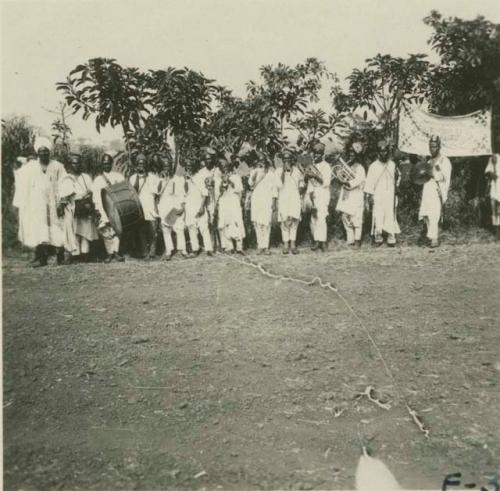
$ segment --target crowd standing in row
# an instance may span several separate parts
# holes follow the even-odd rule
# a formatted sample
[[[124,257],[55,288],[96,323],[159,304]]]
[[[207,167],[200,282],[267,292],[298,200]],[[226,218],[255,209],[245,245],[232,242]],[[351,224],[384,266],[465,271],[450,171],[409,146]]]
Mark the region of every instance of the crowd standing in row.
[[[325,146],[319,142],[312,146],[312,164],[300,164],[296,150],[284,149],[279,156],[283,165],[275,167],[266,153],[256,151],[256,160],[245,183],[238,171],[237,159],[227,159],[206,148],[199,169],[190,160],[184,163],[182,172],[177,172],[169,162],[162,173],[158,173],[159,155],[148,157],[140,152],[134,159],[134,172],[129,178],[129,184],[137,191],[145,220],[137,224],[128,236],[138,245],[139,257],[146,258],[154,255],[158,231],[162,232],[165,249],[164,258],[169,261],[175,252],[186,259],[200,254],[200,236],[207,256],[213,256],[215,247],[224,252],[235,252],[244,255],[243,241],[248,232],[245,227],[244,210],[248,210],[255,232],[259,254],[270,254],[269,242],[272,222],[276,218],[280,225],[284,254],[298,254],[296,241],[298,225],[303,216],[309,216],[313,250],[324,251],[327,246],[327,220],[331,195],[332,168],[325,160]],[[106,252],[105,262],[125,260],[120,251],[120,239],[113,228],[102,201],[102,189],[125,180],[123,175],[113,170],[113,156],[105,152],[93,178],[83,171],[81,155],[72,152],[65,166],[51,158],[51,142],[39,137],[35,143],[36,158],[24,163],[16,172],[16,191],[13,204],[19,209],[19,238],[23,244],[35,250],[34,266],[46,266],[50,249],[55,247],[58,263],[70,263],[77,260],[87,261],[91,242],[102,239]],[[400,183],[400,174],[390,155],[390,147],[386,141],[380,141],[378,158],[369,166],[367,174],[360,160],[363,144],[354,141],[351,148],[354,158],[347,164],[349,179],[343,182],[336,209],[340,213],[348,244],[358,248],[361,244],[364,208],[372,210],[371,236],[375,245],[395,246],[399,228],[397,218],[397,190]],[[429,247],[438,247],[439,224],[447,197],[451,176],[451,162],[441,152],[440,137],[434,136],[429,140],[430,160],[430,177],[423,186],[419,217],[425,224]],[[500,228],[498,156],[493,155],[486,170],[490,183],[494,227]],[[186,245],[186,233],[189,238],[190,252]]]

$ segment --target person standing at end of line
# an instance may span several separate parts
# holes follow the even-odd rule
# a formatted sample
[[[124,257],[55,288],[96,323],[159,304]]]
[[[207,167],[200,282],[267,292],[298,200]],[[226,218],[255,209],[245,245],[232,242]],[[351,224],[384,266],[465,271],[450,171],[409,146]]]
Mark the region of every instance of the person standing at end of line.
[[[109,218],[104,209],[102,201],[102,189],[125,180],[123,175],[120,172],[112,171],[113,163],[113,157],[108,153],[105,152],[97,166],[97,174],[94,179],[92,186],[93,201],[96,208],[97,216],[97,227],[99,235],[102,237],[106,252],[105,263],[109,263],[113,260],[124,262],[124,257],[119,254],[120,239],[116,234],[110,223]]]
[[[139,258],[149,260],[154,254],[155,225],[158,215],[156,201],[156,197],[159,193],[160,186],[160,182],[159,178],[156,174],[148,172],[148,162],[146,157],[143,153],[139,153],[136,157],[135,162],[135,168],[136,172],[130,176],[129,181],[136,191],[142,206],[144,215],[144,221],[137,225],[135,232],[136,240],[136,246],[139,251]]]
[[[431,178],[423,185],[421,203],[419,211],[419,219],[424,221],[427,231],[427,237],[429,241],[429,247],[434,248],[439,246],[439,223],[442,217],[443,209],[447,199],[451,178],[452,167],[449,159],[441,153],[441,141],[439,135],[432,135],[429,141],[429,149],[431,157],[429,161],[431,168]]]
[[[249,184],[252,191],[251,198],[251,220],[255,230],[257,240],[258,254],[263,254],[270,255],[269,245],[271,226],[273,211],[277,209],[278,184],[274,170],[271,166],[271,162],[268,157],[263,152],[259,152],[257,159],[257,167],[251,172]]]
[[[283,254],[298,254],[298,250],[296,246],[296,238],[298,225],[301,217],[301,193],[305,187],[304,177],[296,164],[296,159],[294,153],[289,149],[285,149],[282,153],[281,157],[283,164],[281,168],[276,170],[276,175],[278,187],[278,221],[280,222],[283,245]]]
[[[235,170],[232,164],[222,157],[218,162],[222,173],[221,177],[215,179],[215,185],[219,197],[217,204],[217,224],[222,250],[227,253],[234,251],[234,242],[236,246],[236,252],[241,255],[245,255],[243,248],[243,241],[245,234],[241,201],[242,201],[243,185],[241,177]]]
[[[346,183],[342,183],[341,189],[336,209],[341,215],[346,234],[346,241],[349,246],[361,247],[362,230],[364,206],[364,188],[366,177],[365,169],[360,161],[361,153],[363,147],[362,143],[358,141],[354,141],[352,145],[353,154],[352,161],[348,164],[355,178]]]
[[[310,226],[313,242],[311,249],[316,250],[325,251],[327,247],[327,219],[329,212],[329,205],[331,196],[330,189],[330,185],[332,176],[330,165],[324,160],[325,146],[322,142],[317,142],[313,147],[313,154],[314,164],[312,165],[313,169],[306,168],[305,179],[307,183],[306,195],[308,196],[312,206],[311,211]]]
[[[62,220],[58,215],[57,211],[59,199],[58,183],[65,172],[64,166],[59,162],[50,158],[50,154],[52,146],[49,139],[39,136],[35,141],[34,147],[38,159],[29,161],[25,166],[23,172],[23,177],[19,191],[19,208],[24,210],[23,233],[23,245],[35,250],[35,257],[33,261],[33,266],[47,266],[50,246],[56,247],[57,260],[58,264],[64,263],[63,230]]]
[[[500,240],[500,154],[493,154],[490,158],[485,171],[486,176],[489,182],[488,189],[490,200],[493,232],[496,236],[496,238]]]
[[[192,161],[187,161],[186,165],[185,182],[186,201],[185,212],[185,221],[188,231],[190,239],[192,252],[197,256],[200,252],[200,246],[198,237],[198,233],[202,236],[203,246],[208,256],[213,256],[213,246],[209,226],[207,206],[209,199],[209,193],[206,184],[204,173],[197,172],[193,175],[194,167]]]
[[[397,221],[396,210],[397,204],[396,189],[399,185],[399,174],[396,168],[396,163],[389,158],[389,143],[384,140],[378,141],[378,159],[373,162],[369,167],[364,188],[364,193],[366,194],[368,207],[372,208],[372,221],[371,234],[377,247],[383,245],[383,233],[387,234],[387,246],[394,247],[396,243],[396,234],[400,233],[400,229]]]

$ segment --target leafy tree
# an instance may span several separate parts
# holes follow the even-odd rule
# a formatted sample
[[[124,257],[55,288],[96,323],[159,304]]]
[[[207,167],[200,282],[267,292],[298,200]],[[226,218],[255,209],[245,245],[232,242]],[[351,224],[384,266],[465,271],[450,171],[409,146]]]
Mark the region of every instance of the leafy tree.
[[[495,115],[500,107],[500,26],[493,23],[480,16],[473,20],[465,20],[458,18],[443,18],[436,10],[424,19],[425,24],[432,27],[434,31],[429,39],[429,43],[440,56],[440,63],[432,67],[429,90],[428,95],[432,109],[441,114],[450,115],[462,114],[493,105]]]
[[[432,67],[427,95],[432,111],[445,115],[453,115],[464,114],[485,108],[492,108],[493,119],[492,126],[493,144],[497,152],[500,147],[500,27],[481,16],[471,20],[465,20],[455,17],[445,18],[436,11],[432,11],[423,21],[434,30],[428,42],[440,57],[440,63]],[[458,192],[465,190],[465,201],[470,201],[475,214],[481,219],[479,196],[483,195],[485,190],[484,169],[487,159],[483,157],[454,159],[454,178],[451,185]]]
[[[165,70],[150,71],[148,85],[150,92],[150,103],[155,110],[148,125],[157,132],[165,132],[166,138],[170,137],[175,156],[175,163],[177,164],[181,155],[187,156],[190,150],[199,146],[199,137],[212,112],[211,105],[217,89],[212,80],[207,79],[203,74],[186,68],[178,69],[169,67]]]
[[[260,72],[262,80],[261,84],[251,81],[246,85],[249,98],[261,97],[270,105],[279,121],[279,127],[282,135],[284,128],[284,124],[290,122],[292,116],[305,113],[309,103],[318,101],[318,95],[324,79],[337,79],[334,75],[328,71],[323,63],[314,58],[308,58],[304,63],[291,67],[281,63],[276,66],[266,65],[261,67]]]
[[[210,121],[205,130],[211,145],[215,147],[219,152],[234,155],[238,154],[245,143],[274,155],[282,147],[282,142],[278,119],[267,98],[261,95],[256,95],[243,100],[226,93],[220,102],[220,106],[213,114]]]
[[[333,93],[335,107],[342,113],[359,110],[363,111],[363,120],[367,120],[370,113],[374,115],[382,123],[385,133],[395,141],[397,125],[401,103],[405,100],[411,101],[418,100],[422,102],[424,98],[429,65],[424,54],[413,54],[406,58],[378,54],[374,57],[366,60],[366,66],[362,69],[354,69],[348,77],[349,85],[348,94],[338,90]]]
[[[87,63],[79,65],[71,71],[65,82],[56,84],[57,89],[63,92],[66,102],[73,110],[73,115],[81,111],[84,121],[94,115],[97,132],[108,124],[112,127],[121,126],[127,145],[127,149],[130,153],[129,137],[135,129],[140,128],[145,116],[148,112],[147,105],[148,96],[147,89],[148,76],[135,68],[123,68],[114,59],[106,58],[92,58]]]

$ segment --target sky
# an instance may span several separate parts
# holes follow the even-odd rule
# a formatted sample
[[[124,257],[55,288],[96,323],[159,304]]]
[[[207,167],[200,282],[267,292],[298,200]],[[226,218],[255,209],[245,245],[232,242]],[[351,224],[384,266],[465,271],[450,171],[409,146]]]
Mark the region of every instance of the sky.
[[[327,68],[343,79],[356,67],[362,67],[365,59],[379,53],[400,56],[419,52],[431,54],[427,41],[432,31],[421,21],[433,8],[444,15],[471,19],[480,14],[493,22],[500,23],[500,0],[189,0],[40,0],[36,1],[2,0],[2,97],[1,101],[2,117],[12,113],[29,115],[33,124],[40,126],[47,135],[54,116],[45,109],[54,109],[62,98],[55,88],[56,83],[64,80],[71,69],[93,57],[113,57],[122,65],[148,69],[186,66],[200,71],[243,97],[246,81],[258,79],[260,65],[282,62],[291,65],[302,62],[308,57],[315,57],[326,63]],[[74,135],[98,142],[122,136],[119,130],[105,129],[98,135],[92,121],[85,122],[77,115],[68,120]]]

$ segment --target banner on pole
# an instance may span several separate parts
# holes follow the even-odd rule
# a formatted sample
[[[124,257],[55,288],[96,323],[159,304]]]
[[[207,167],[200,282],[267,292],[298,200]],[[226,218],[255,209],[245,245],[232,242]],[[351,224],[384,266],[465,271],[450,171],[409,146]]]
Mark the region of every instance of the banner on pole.
[[[489,155],[492,153],[491,136],[491,110],[483,110],[461,116],[453,116],[447,117],[430,114],[415,106],[408,106],[403,104],[400,112],[398,148],[403,152],[421,155],[429,155],[428,143],[431,135],[440,135],[443,154],[449,157]]]

